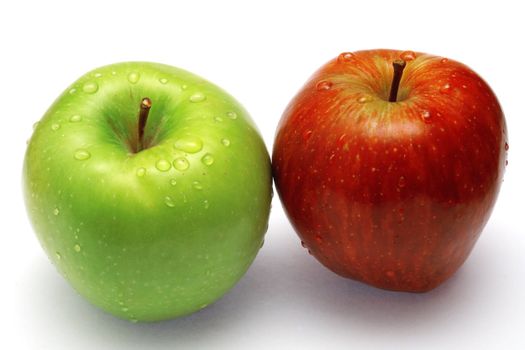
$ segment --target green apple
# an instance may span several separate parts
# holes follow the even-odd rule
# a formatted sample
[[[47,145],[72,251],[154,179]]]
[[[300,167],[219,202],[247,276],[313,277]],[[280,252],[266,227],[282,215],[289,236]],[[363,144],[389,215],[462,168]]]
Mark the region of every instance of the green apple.
[[[23,169],[25,197],[30,220],[45,251],[60,272],[80,294],[95,305],[119,317],[134,321],[153,321],[167,319],[195,312],[220,298],[243,276],[261,247],[267,227],[272,193],[269,155],[255,125],[241,105],[220,88],[193,74],[167,65],[139,62],[130,62],[106,66],[88,73],[75,82],[57,99],[37,125],[29,142]]]

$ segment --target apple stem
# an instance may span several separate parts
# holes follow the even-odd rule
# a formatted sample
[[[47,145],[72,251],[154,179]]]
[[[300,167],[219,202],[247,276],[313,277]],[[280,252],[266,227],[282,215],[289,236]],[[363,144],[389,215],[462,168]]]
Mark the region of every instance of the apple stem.
[[[140,109],[138,119],[138,147],[137,152],[142,150],[144,147],[143,141],[144,131],[149,113],[152,104],[150,99],[146,97],[144,98],[143,98],[140,105]]]
[[[391,86],[389,98],[389,102],[395,102],[397,101],[397,97],[399,86],[403,72],[404,69],[406,65],[405,61],[401,59],[397,59],[393,61],[393,66],[394,72]]]

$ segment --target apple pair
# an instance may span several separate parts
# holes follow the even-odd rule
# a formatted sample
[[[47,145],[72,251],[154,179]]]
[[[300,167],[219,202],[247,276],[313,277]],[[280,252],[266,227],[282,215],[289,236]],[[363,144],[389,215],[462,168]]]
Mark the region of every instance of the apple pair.
[[[54,103],[36,127],[28,146],[24,166],[24,189],[29,216],[45,252],[74,288],[92,303],[117,316],[134,321],[155,321],[191,313],[217,300],[239,280],[251,264],[262,243],[270,212],[272,171],[267,150],[255,126],[245,110],[228,94],[201,78],[180,69],[154,63],[122,63],[95,69],[71,85]],[[410,291],[428,291],[449,277],[465,260],[489,216],[496,199],[504,167],[506,141],[504,115],[491,89],[470,69],[454,61],[412,52],[378,50],[342,54],[315,74],[289,105],[278,128],[273,157],[273,169],[277,188],[289,218],[306,246],[318,260],[335,272],[383,288]]]

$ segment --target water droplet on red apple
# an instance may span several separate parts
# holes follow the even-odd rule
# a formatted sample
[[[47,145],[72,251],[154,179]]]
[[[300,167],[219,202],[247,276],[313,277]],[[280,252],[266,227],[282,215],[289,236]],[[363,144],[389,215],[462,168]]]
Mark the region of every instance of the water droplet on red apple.
[[[97,92],[99,88],[98,84],[96,82],[92,81],[85,83],[82,88],[82,91],[89,94],[93,94]]]
[[[448,59],[446,58],[443,58],[439,61],[443,64],[448,62]]]
[[[333,84],[331,81],[324,80],[317,83],[316,88],[319,91],[326,91],[331,89]]]
[[[145,176],[146,172],[146,169],[142,167],[136,170],[136,176],[141,177]]]
[[[190,99],[189,97],[190,102],[197,103],[201,102],[205,100],[206,100],[206,96],[202,93],[201,92],[197,92],[192,95],[191,94]]]
[[[198,181],[194,181],[192,184],[192,187],[197,190],[202,190],[203,188],[202,184]]]
[[[58,208],[55,208],[53,211],[53,215],[58,216],[60,212]]]
[[[174,145],[175,148],[188,153],[196,153],[203,149],[203,143],[201,139],[195,136],[184,136],[177,140]]]
[[[420,115],[422,119],[425,123],[430,123],[432,117],[430,112],[426,110],[423,110]]]
[[[83,149],[79,149],[75,152],[74,157],[77,160],[81,160],[81,161],[89,159],[91,155],[87,150]]]
[[[506,166],[508,166],[508,160],[506,160],[505,163]]]
[[[155,165],[158,170],[162,172],[166,172],[167,171],[171,168],[171,164],[167,160],[161,159],[157,161]]]
[[[316,235],[315,237],[315,241],[316,240],[318,244],[322,244],[323,243],[323,239],[320,235]]]
[[[231,143],[229,139],[225,138],[224,137],[221,141],[222,145],[226,146],[224,147],[229,147]]]
[[[507,151],[509,150],[509,145],[506,141],[505,143],[505,147],[504,145],[505,151]]]
[[[160,78],[159,81],[161,84],[166,84],[168,81],[168,79],[163,77],[164,78]]]
[[[175,202],[174,201],[170,196],[166,196],[164,200],[165,205],[171,208],[173,208],[175,206]]]
[[[127,77],[128,81],[132,84],[136,84],[140,79],[140,74],[137,72],[130,72]]]
[[[416,58],[416,54],[412,51],[405,51],[400,54],[400,58],[405,61],[411,61],[415,59]]]
[[[404,176],[400,176],[400,178],[398,180],[398,187],[402,188],[406,186],[406,181]]]
[[[355,57],[355,54],[354,54],[350,52],[342,52],[338,57],[338,62],[345,63],[343,62],[348,62],[352,61]]]
[[[73,248],[75,252],[80,252],[81,250],[81,248],[79,244],[75,244]]]
[[[204,155],[201,160],[204,165],[210,166],[214,163],[214,159],[212,155],[208,153]]]
[[[79,122],[83,119],[82,118],[80,115],[76,114],[70,117],[69,121],[73,123],[78,122]]]
[[[359,103],[365,103],[369,101],[369,97],[367,96],[361,96],[358,100]]]
[[[303,248],[307,248],[307,247],[304,241],[301,240],[301,245]]]
[[[444,85],[439,88],[439,92],[443,94],[446,94],[450,92],[451,90],[451,85],[449,83],[445,83]]]
[[[303,132],[302,136],[304,141],[308,140],[311,136],[312,134],[312,130],[305,130],[307,131]]]
[[[176,158],[173,163],[175,169],[180,170],[178,171],[183,171],[188,169],[190,165],[187,159],[186,159],[182,157],[178,157],[180,158]]]
[[[60,128],[60,124],[54,123],[51,125],[51,129],[54,131],[56,131]]]

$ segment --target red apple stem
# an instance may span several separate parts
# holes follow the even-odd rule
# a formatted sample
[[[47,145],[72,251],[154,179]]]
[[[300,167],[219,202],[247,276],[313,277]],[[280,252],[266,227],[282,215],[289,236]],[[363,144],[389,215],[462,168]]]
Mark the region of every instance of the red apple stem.
[[[394,72],[391,86],[389,98],[389,102],[396,102],[399,88],[399,85],[402,77],[403,71],[406,65],[405,61],[401,59],[397,59],[393,61],[393,66]]]
[[[139,115],[138,120],[138,147],[137,152],[142,150],[144,147],[143,139],[144,135],[144,131],[149,113],[152,104],[150,99],[146,97],[141,100]]]

